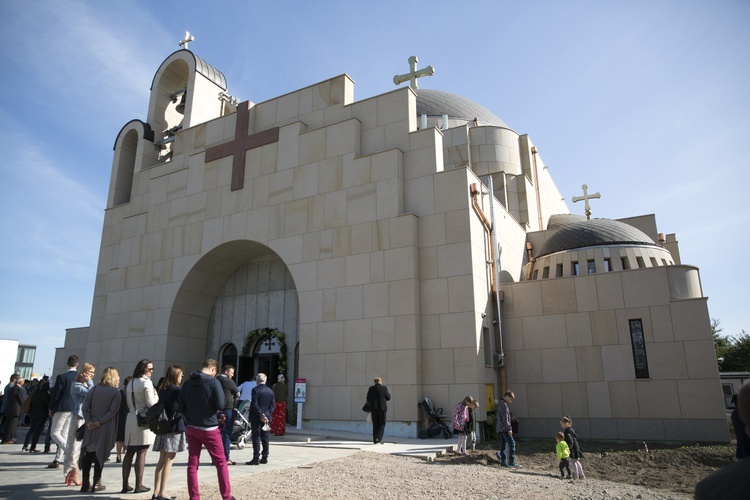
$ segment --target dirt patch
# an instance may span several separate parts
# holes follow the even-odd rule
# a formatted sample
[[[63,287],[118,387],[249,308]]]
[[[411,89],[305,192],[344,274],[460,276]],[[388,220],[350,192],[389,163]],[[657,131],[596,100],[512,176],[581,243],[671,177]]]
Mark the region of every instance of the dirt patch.
[[[587,477],[679,493],[692,493],[697,482],[716,470],[734,461],[735,449],[733,445],[683,445],[667,443],[647,443],[647,449],[643,442],[623,442],[581,441],[581,447],[584,455],[581,462]],[[555,476],[559,474],[554,448],[554,441],[526,440],[518,438],[517,442],[516,461],[522,464],[524,470],[547,473]],[[437,462],[452,462],[468,464],[477,464],[498,467],[500,463],[495,453],[499,448],[499,442],[488,442],[481,445],[467,456],[460,456],[450,453],[437,458]]]

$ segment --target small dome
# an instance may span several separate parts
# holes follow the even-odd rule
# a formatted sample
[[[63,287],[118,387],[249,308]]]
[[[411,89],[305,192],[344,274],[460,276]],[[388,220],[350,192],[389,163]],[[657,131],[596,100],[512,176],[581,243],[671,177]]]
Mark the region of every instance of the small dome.
[[[637,245],[659,246],[642,231],[628,224],[613,220],[605,219],[593,219],[568,223],[550,236],[543,246],[537,257],[540,257],[558,252],[592,246],[605,245],[632,244]]]
[[[424,89],[417,89],[417,115],[423,115],[439,117],[446,114],[451,118],[464,120],[468,122],[472,121],[477,117],[481,125],[491,125],[509,128],[507,124],[493,113],[482,106],[464,97],[454,94],[438,90]]]

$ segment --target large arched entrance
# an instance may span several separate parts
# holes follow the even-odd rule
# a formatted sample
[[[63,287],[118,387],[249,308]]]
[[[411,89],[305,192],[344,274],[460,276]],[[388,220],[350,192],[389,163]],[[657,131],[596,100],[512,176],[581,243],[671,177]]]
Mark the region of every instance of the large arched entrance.
[[[299,311],[297,290],[289,269],[279,256],[266,246],[252,241],[237,241],[221,245],[202,257],[187,274],[178,292],[169,319],[168,353],[174,353],[175,360],[190,370],[194,369],[207,358],[215,358],[222,364],[235,365],[236,382],[241,383],[251,378],[260,371],[269,375],[269,385],[276,381],[278,362],[273,363],[273,356],[278,356],[278,352],[263,350],[260,338],[249,356],[242,356],[242,351],[248,332],[262,328],[272,328],[284,333],[287,346],[296,346],[299,339]],[[292,355],[287,361],[287,378],[296,371],[296,357]]]
[[[249,332],[260,329],[269,328],[283,332],[286,345],[296,345],[298,341],[298,300],[295,286],[287,266],[275,253],[269,251],[255,257],[240,267],[229,277],[217,296],[211,314],[207,330],[206,347],[207,357],[220,356],[223,364],[225,359],[236,367],[236,378],[238,383],[249,380],[259,373],[267,374],[269,387],[275,382],[279,373],[280,342],[275,337],[267,336],[248,339],[252,343],[245,352]],[[293,357],[286,361],[287,377],[296,370]]]

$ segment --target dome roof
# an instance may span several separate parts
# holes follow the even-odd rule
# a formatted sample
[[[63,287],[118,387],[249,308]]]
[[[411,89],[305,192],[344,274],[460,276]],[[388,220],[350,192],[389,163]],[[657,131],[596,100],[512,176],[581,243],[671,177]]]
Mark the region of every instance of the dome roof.
[[[417,115],[440,116],[446,114],[451,118],[463,119],[470,122],[476,118],[484,125],[491,125],[509,128],[507,124],[493,113],[482,106],[464,97],[444,91],[428,89],[417,89]]]
[[[592,219],[572,222],[562,227],[548,238],[537,257],[543,256],[558,252],[592,246],[605,245],[634,244],[639,245],[658,246],[653,240],[640,230],[628,224],[613,220],[605,219]]]

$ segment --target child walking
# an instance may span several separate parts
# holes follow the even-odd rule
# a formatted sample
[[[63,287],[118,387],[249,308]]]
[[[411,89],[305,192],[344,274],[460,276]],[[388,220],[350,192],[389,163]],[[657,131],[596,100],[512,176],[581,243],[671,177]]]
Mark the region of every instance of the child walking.
[[[508,405],[514,401],[515,397],[513,392],[508,389],[500,400],[496,401],[496,429],[500,438],[500,449],[497,453],[497,456],[500,461],[500,465],[504,467],[512,467],[519,468],[522,466],[515,461],[516,444],[513,435],[510,412]],[[506,447],[508,452],[506,461]]]
[[[555,436],[557,442],[556,447],[556,454],[559,460],[560,479],[572,479],[570,468],[570,451],[565,439],[564,432],[557,432]],[[567,478],[562,472],[567,469]]]
[[[560,421],[566,441],[570,450],[570,457],[572,461],[573,469],[573,479],[585,479],[583,468],[580,460],[582,457],[576,431],[572,428],[572,419],[568,416],[564,416]]]

